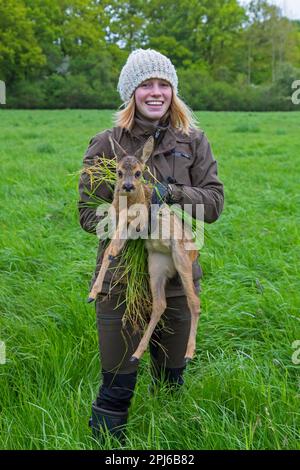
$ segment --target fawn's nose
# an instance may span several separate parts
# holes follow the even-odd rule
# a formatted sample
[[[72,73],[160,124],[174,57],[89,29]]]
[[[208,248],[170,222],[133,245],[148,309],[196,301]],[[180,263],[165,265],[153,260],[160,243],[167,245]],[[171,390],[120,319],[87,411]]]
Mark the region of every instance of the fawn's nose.
[[[128,192],[134,189],[134,185],[130,183],[124,183],[123,185],[123,189]]]

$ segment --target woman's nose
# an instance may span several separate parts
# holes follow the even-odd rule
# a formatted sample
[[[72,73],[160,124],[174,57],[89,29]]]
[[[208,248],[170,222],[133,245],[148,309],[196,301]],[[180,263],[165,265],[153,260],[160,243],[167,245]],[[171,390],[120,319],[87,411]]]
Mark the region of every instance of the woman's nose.
[[[159,84],[154,84],[152,88],[151,93],[153,95],[160,95],[161,93],[161,92]]]

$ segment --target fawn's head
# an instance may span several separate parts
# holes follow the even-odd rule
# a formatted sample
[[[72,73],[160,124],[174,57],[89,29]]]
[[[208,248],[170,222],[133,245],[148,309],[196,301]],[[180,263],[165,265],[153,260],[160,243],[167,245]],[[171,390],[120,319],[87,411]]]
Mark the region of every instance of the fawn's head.
[[[122,194],[133,194],[138,190],[142,183],[142,176],[148,159],[151,155],[154,147],[154,139],[152,136],[146,141],[145,145],[132,156],[127,154],[127,152],[120,146],[118,142],[111,138],[110,141],[113,151],[117,161],[117,166],[116,170],[117,176],[117,190]]]

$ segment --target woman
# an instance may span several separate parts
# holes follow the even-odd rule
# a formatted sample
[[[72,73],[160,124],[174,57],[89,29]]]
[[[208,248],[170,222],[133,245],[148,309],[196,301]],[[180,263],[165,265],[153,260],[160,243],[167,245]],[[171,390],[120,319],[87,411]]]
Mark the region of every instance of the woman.
[[[139,49],[131,53],[120,74],[118,90],[126,108],[117,113],[116,126],[111,130],[106,130],[96,135],[91,141],[84,158],[84,166],[93,165],[98,155],[114,157],[108,136],[113,136],[128,153],[132,155],[141,148],[151,134],[155,138],[155,149],[148,162],[151,172],[162,183],[157,186],[161,195],[166,203],[192,204],[194,215],[198,204],[204,204],[204,221],[210,223],[218,219],[223,207],[223,186],[217,175],[217,164],[212,155],[208,141],[203,132],[196,127],[190,110],[177,95],[178,80],[175,68],[168,58],[156,51]],[[140,333],[134,333],[129,326],[122,330],[122,317],[125,311],[124,303],[116,308],[122,288],[121,284],[106,296],[111,282],[116,271],[112,269],[107,273],[104,283],[102,293],[96,300],[96,311],[102,370],[102,382],[97,399],[92,406],[92,417],[90,421],[94,436],[98,436],[102,428],[106,428],[115,436],[122,439],[124,427],[127,421],[128,411],[136,383],[137,365],[129,361],[140,340]],[[166,284],[167,308],[164,315],[165,328],[157,329],[150,347],[151,361],[151,370],[154,383],[161,379],[172,387],[178,387],[183,384],[183,374],[185,367],[184,357],[190,328],[190,313],[178,274]],[[88,178],[83,172],[79,185],[80,199],[79,203],[80,223],[86,232],[96,233],[96,226],[100,219],[93,208],[89,204],[92,199],[91,192],[111,202],[113,194],[110,188],[105,185],[92,189]],[[201,269],[197,261],[192,268],[196,291],[200,291],[199,280],[201,276]],[[95,277],[100,269],[103,246],[100,242]]]

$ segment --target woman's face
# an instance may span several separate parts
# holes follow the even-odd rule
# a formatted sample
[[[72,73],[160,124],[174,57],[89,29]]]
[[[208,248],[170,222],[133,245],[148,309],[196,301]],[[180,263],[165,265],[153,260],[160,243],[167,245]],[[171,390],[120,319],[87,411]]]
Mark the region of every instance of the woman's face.
[[[153,78],[145,81],[140,84],[135,91],[135,100],[137,109],[145,118],[158,122],[162,118],[169,108],[171,103],[172,97],[172,87],[166,80]]]

